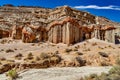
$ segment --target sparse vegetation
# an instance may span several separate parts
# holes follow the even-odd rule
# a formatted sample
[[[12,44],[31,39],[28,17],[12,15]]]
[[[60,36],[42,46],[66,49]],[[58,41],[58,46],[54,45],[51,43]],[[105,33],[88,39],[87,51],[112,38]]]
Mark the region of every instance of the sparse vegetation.
[[[92,46],[96,46],[97,45],[96,41],[95,43],[92,43]]]
[[[81,55],[83,55],[83,53],[78,51],[77,50],[76,54]]]
[[[36,56],[35,60],[38,61],[40,60],[40,57]]]
[[[43,53],[43,51],[40,55],[40,59],[44,59],[49,58],[49,55],[47,53]]]
[[[70,52],[73,50],[68,48],[66,50],[65,48],[65,52],[69,53]]]
[[[100,63],[100,66],[107,66],[111,65],[107,62],[104,61]]]
[[[118,63],[116,66],[113,66],[113,68],[111,68],[108,73],[101,73],[100,75],[97,75],[97,74],[90,74],[89,76],[85,76],[84,78],[81,78],[80,80],[120,80],[120,64]],[[119,60],[119,59],[118,59]],[[119,62],[119,61],[118,62]],[[117,63],[117,62],[116,62]]]
[[[120,58],[117,58],[116,60],[116,64],[119,65],[120,65]]]
[[[97,53],[103,57],[108,57],[108,54],[104,52],[99,52]]]
[[[3,44],[7,43],[7,40],[5,39],[3,39],[0,43]]]
[[[20,60],[20,59],[24,56],[20,53],[16,55],[15,58],[16,59]]]
[[[14,69],[10,70],[9,70],[6,75],[7,76],[11,79],[9,80],[15,80],[18,76],[18,74],[16,70]]]
[[[78,48],[74,48],[73,51],[78,51]]]
[[[7,59],[3,57],[0,58],[1,61],[5,61]]]
[[[7,49],[6,52],[6,53],[13,52],[15,51],[11,49]]]
[[[33,54],[30,52],[27,57],[27,59],[31,60],[32,58],[33,60]]]
[[[105,49],[102,47],[98,46],[99,49]]]

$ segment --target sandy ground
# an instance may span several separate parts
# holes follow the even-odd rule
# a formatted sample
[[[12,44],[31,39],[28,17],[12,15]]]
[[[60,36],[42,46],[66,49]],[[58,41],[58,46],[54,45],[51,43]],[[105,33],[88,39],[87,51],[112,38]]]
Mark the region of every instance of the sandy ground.
[[[15,40],[8,43],[2,44],[0,43],[0,57],[4,57],[8,59],[13,59],[14,61],[14,56],[19,53],[23,54],[24,57],[31,52],[35,56],[39,56],[40,54],[40,53],[44,52],[48,53],[52,52],[59,51],[59,52],[62,57],[63,58],[67,60],[71,59],[74,55],[75,56],[74,52],[75,52],[74,50],[69,53],[67,53],[66,54],[65,49],[71,48],[69,49],[73,49],[78,46],[79,46],[78,51],[83,53],[84,54],[79,56],[84,58],[84,55],[91,55],[98,54],[98,52],[104,52],[110,54],[120,54],[120,44],[116,45],[112,43],[107,43],[109,42],[102,41],[95,39],[90,39],[90,40],[78,43],[74,45],[68,45],[60,43],[59,44],[47,43],[49,42],[43,43],[23,43],[19,40]],[[79,67],[75,68],[73,67],[69,68],[71,67],[57,68],[39,69],[32,69],[24,72],[22,71],[19,76],[21,77],[17,80],[79,80],[81,76],[87,75],[93,73],[98,73],[98,74],[102,72],[109,72],[107,71],[111,68],[109,67],[91,67],[87,66],[85,67]],[[0,80],[6,80],[5,74],[0,74]],[[6,50],[7,50],[10,49],[14,51],[15,52],[11,52],[7,53]],[[0,42],[3,40],[4,39],[0,39]],[[22,60],[21,60],[17,62],[22,62]],[[96,44],[96,45],[93,44],[97,43]],[[9,40],[11,40],[10,38]]]
[[[19,78],[16,80],[80,80],[81,77],[87,75],[94,73],[101,74],[99,73],[103,72],[107,73],[111,67],[110,66],[108,67],[92,67],[87,66],[83,67],[69,67],[57,68],[59,67],[54,68],[42,69],[32,69],[19,72]],[[5,74],[1,74],[0,76],[0,80],[6,80],[8,77],[5,76]]]
[[[9,43],[1,44],[0,45],[0,57],[11,58],[15,56],[16,54],[20,53],[26,56],[27,54],[31,52],[32,53],[37,56],[38,55],[43,52],[47,52],[45,53],[50,52],[48,53],[52,52],[54,53],[55,51],[59,51],[60,55],[66,56],[67,55],[68,57],[68,54],[65,53],[65,49],[72,48],[70,49],[74,49],[77,46],[79,46],[78,51],[82,52],[84,54],[95,54],[99,52],[103,52],[115,54],[120,54],[120,44],[116,45],[112,43],[110,43],[103,41],[95,39],[90,39],[90,40],[78,43],[77,44],[68,46],[68,45],[60,43],[59,44],[47,43],[49,42],[43,43],[23,43],[19,40],[15,40]],[[10,49],[15,51],[13,52],[6,53],[6,49],[7,50]],[[74,53],[74,51],[70,53],[71,55],[69,57],[71,56],[72,57]],[[97,45],[92,45],[95,43],[97,43]],[[1,38],[0,42],[2,40]],[[90,49],[89,50],[89,51],[86,50]],[[104,49],[101,49],[102,48]]]

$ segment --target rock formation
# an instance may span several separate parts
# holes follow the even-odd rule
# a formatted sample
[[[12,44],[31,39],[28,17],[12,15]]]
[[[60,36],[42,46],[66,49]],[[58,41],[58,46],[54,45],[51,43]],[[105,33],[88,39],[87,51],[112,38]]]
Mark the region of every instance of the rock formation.
[[[0,7],[0,38],[8,37],[12,37],[14,39],[20,39],[24,42],[32,42],[47,41],[55,43],[61,43],[70,44],[79,42],[84,40],[89,39],[94,37],[98,39],[103,40],[114,43],[116,43],[116,39],[118,39],[118,35],[120,31],[119,26],[118,24],[107,19],[103,17],[99,17],[89,14],[91,13],[81,11],[74,9],[71,8],[67,6],[58,7],[54,9],[43,8],[39,7],[27,7],[21,6],[17,7],[11,6],[4,6]],[[117,34],[117,38],[115,37],[115,33]]]

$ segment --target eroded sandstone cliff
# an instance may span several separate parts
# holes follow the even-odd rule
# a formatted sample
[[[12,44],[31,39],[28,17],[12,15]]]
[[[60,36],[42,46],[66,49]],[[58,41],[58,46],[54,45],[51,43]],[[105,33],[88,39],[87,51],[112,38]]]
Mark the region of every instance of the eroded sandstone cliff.
[[[0,38],[8,37],[12,37],[14,39],[20,39],[24,42],[30,42],[49,41],[55,43],[63,43],[67,44],[76,43],[82,41],[86,39],[89,39],[94,37],[98,39],[104,40],[106,41],[115,43],[115,33],[118,35],[120,31],[120,30],[117,25],[113,22],[105,18],[101,17],[97,17],[87,12],[80,11],[69,7],[67,6],[58,7],[54,9],[43,8],[39,7],[27,7],[21,6],[17,7],[9,6],[3,6],[1,7],[0,8]],[[110,34],[112,35],[109,35]]]

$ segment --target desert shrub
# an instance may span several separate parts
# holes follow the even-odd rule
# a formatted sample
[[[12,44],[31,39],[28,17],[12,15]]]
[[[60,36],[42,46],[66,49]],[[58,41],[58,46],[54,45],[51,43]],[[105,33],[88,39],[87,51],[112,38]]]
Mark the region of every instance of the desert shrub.
[[[40,59],[46,59],[50,57],[47,53],[42,52],[40,55]]]
[[[0,66],[2,63],[3,62],[0,62]]]
[[[54,56],[50,58],[50,63],[54,65],[55,64],[59,63],[61,60],[61,58],[56,56]]]
[[[100,63],[100,66],[109,66],[110,64],[105,61],[104,61]]]
[[[35,44],[31,44],[31,46],[35,46]]]
[[[97,45],[96,41],[95,43],[92,43],[92,46],[96,46]]]
[[[77,50],[76,54],[81,55],[83,55],[83,53],[78,51]]]
[[[110,69],[109,73],[112,74],[116,74],[120,75],[120,66],[118,65],[116,66],[114,66],[114,67]]]
[[[89,47],[88,49],[84,49],[83,51],[91,51]]]
[[[6,53],[13,52],[15,51],[11,49],[7,49],[6,52]]]
[[[19,60],[22,59],[20,58],[24,56],[20,53],[16,55],[15,58]]]
[[[120,75],[116,74],[111,74],[110,76],[109,74],[109,79],[112,80],[120,80]]]
[[[79,61],[80,66],[84,66],[86,62],[86,60],[83,60],[81,57],[77,57],[75,58],[78,63]]]
[[[55,54],[59,54],[59,51],[55,51],[54,55]]]
[[[78,48],[74,48],[73,51],[78,51]]]
[[[14,48],[14,50],[17,50],[17,48]]]
[[[5,39],[0,42],[2,44],[8,43],[7,42],[7,40]]]
[[[33,54],[31,52],[27,55],[27,59],[33,59]]]
[[[3,57],[0,58],[1,61],[5,61],[7,59]]]
[[[119,65],[120,65],[120,58],[117,58],[116,60],[116,64]]]
[[[102,47],[98,46],[99,49],[105,49]]]
[[[68,48],[66,50],[65,48],[65,52],[69,53],[70,52],[73,50]]]
[[[4,51],[4,49],[1,49],[1,51]]]
[[[91,79],[96,78],[97,78],[97,74],[90,74],[89,78]]]
[[[40,60],[40,57],[36,56],[35,60],[38,61]]]
[[[8,62],[16,62],[13,60],[5,60]]]
[[[88,75],[90,76],[86,76],[80,79],[81,80],[120,80],[120,65],[116,65],[118,66],[114,66],[114,67],[110,69],[108,73],[102,73],[99,75],[93,74]]]
[[[109,45],[107,46],[110,48],[113,46]]]
[[[109,57],[107,56],[109,55],[104,52],[99,52],[97,53],[103,57]]]
[[[16,70],[15,69],[11,69],[13,70],[9,70],[7,73],[7,75],[11,80],[15,80],[18,76],[18,74]]]

